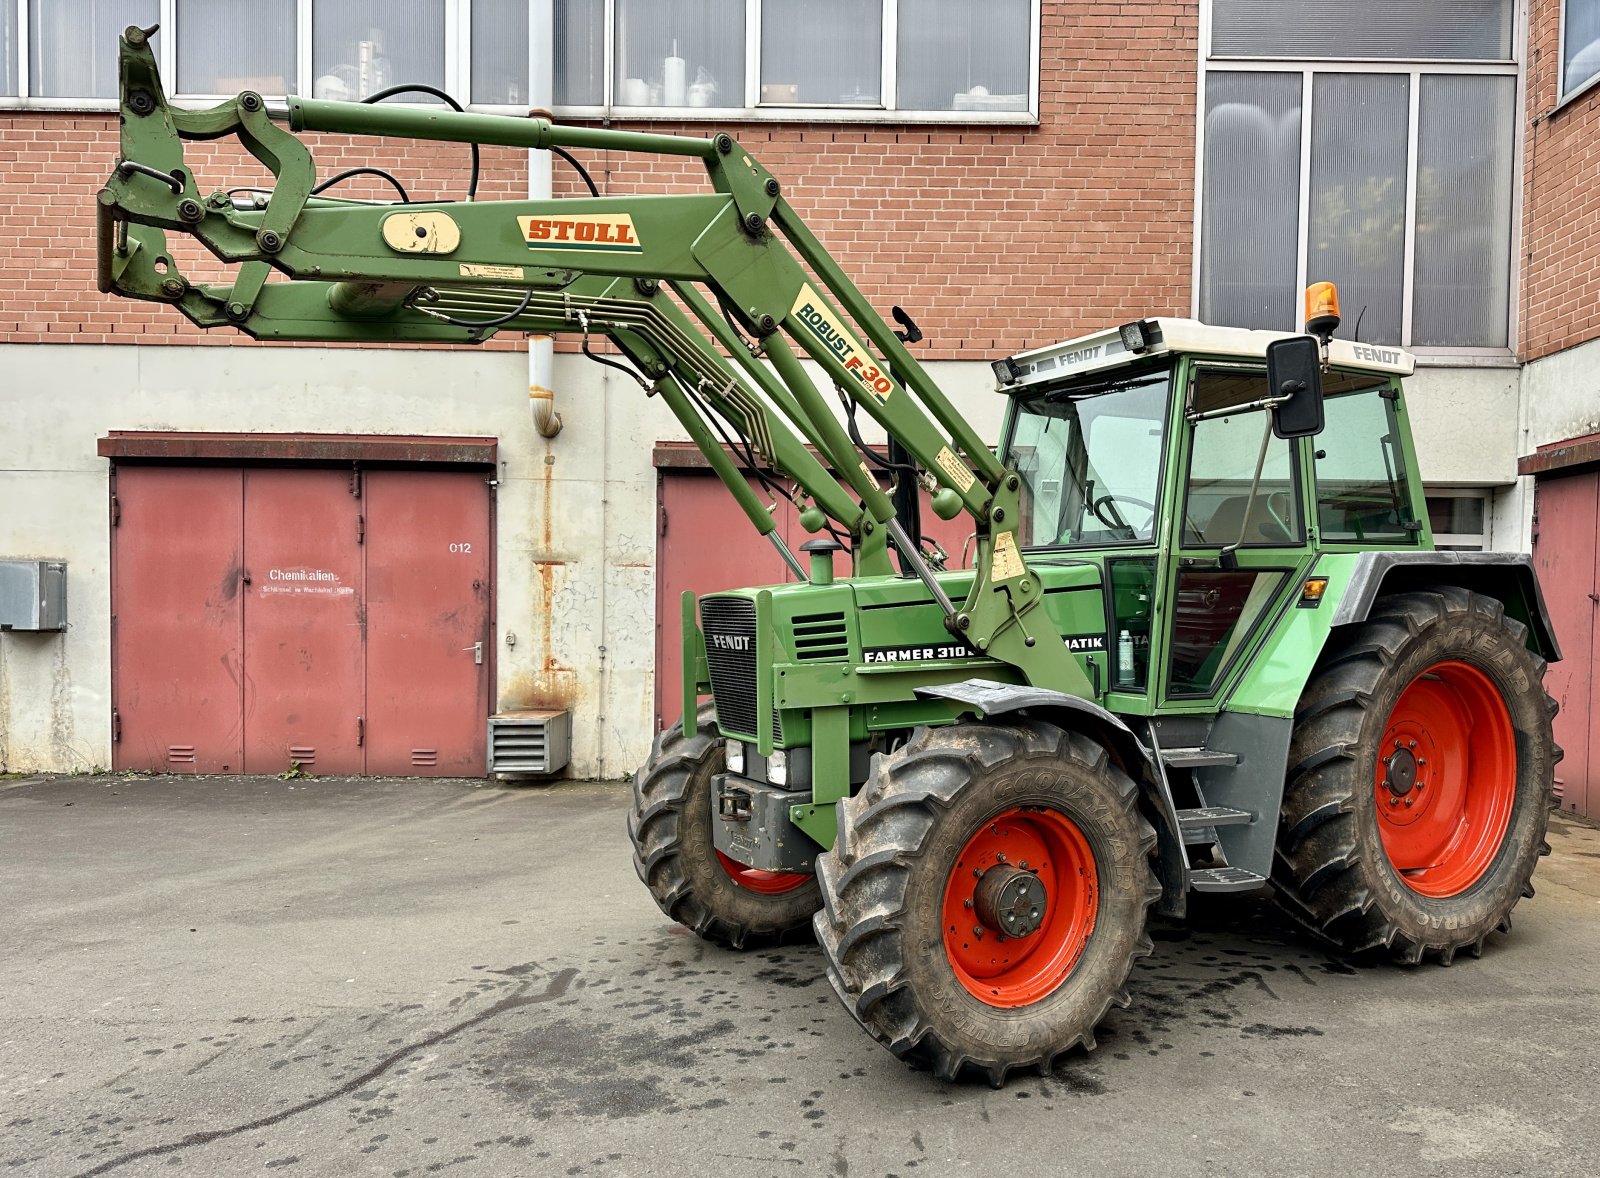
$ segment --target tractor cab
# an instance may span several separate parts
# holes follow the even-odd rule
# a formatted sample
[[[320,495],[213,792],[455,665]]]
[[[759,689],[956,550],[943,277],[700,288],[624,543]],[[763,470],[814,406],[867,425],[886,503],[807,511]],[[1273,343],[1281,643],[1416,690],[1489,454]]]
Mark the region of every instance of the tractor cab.
[[[1269,619],[1298,604],[1315,609],[1321,592],[1312,576],[1318,555],[1343,548],[1418,550],[1431,540],[1404,413],[1400,378],[1413,371],[1413,358],[1398,349],[1223,327],[1179,319],[1149,319],[997,361],[995,371],[1009,398],[1001,458],[1025,483],[1018,539],[1034,567],[1096,564],[1105,593],[1107,705],[1121,714],[1215,710]]]

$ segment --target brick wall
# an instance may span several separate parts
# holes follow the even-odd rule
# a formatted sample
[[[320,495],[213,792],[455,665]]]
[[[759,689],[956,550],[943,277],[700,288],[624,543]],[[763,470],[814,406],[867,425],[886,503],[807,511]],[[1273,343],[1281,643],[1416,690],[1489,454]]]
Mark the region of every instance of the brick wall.
[[[1531,360],[1600,337],[1600,174],[1600,86],[1558,110],[1560,0],[1535,0],[1531,11],[1527,90],[1528,120],[1524,153],[1524,238],[1522,359]]]
[[[1042,26],[1041,115],[1039,127],[948,127],[749,124],[727,128],[784,182],[787,197],[882,312],[899,302],[930,337],[919,353],[933,359],[986,358],[1145,314],[1188,314],[1190,297],[1198,5],[1192,1],[1143,5],[1046,2]],[[0,331],[0,342],[249,343],[232,331],[201,332],[171,310],[99,295],[93,284],[94,195],[117,155],[113,115],[0,113]],[[382,144],[332,136],[307,136],[322,175],[372,161],[393,170],[416,198],[465,192],[467,149],[456,144]],[[582,152],[603,193],[705,190],[704,171],[696,161]],[[203,188],[261,181],[265,170],[230,142],[189,146]],[[486,199],[520,198],[527,191],[523,153],[489,147],[479,196]],[[556,161],[556,191],[566,197],[583,192],[572,171]],[[176,259],[187,275],[205,274],[209,258],[180,251]],[[350,183],[349,195],[378,195],[388,190],[373,180]],[[707,123],[648,127],[706,136]],[[508,338],[488,346],[518,347]]]

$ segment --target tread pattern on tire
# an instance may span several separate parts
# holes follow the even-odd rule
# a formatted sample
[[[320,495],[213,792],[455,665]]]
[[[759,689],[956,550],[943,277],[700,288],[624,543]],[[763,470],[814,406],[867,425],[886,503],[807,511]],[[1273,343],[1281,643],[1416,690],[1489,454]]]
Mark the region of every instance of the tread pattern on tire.
[[[879,757],[866,787],[838,805],[838,836],[833,852],[817,857],[824,906],[814,919],[818,940],[826,953],[828,978],[844,1005],[871,1036],[902,1060],[951,1082],[972,1068],[999,1088],[1010,1071],[1036,1069],[1046,1074],[1061,1056],[1080,1046],[1091,1051],[1096,1045],[1094,1032],[1112,1004],[1129,1005],[1125,982],[1135,959],[1150,953],[1153,945],[1143,925],[1104,1000],[1072,1041],[1056,1043],[1025,1059],[979,1058],[947,1043],[910,995],[905,965],[915,930],[906,900],[911,868],[927,850],[937,812],[949,807],[976,770],[1028,755],[1068,758],[1114,782],[1119,806],[1137,824],[1139,853],[1147,860],[1157,835],[1137,809],[1137,786],[1111,763],[1105,749],[1085,736],[1039,721],[1018,721],[964,726],[966,736],[954,743],[947,728],[920,729],[899,751]],[[1152,870],[1146,869],[1143,913],[1161,894]]]
[[[1534,892],[1526,875],[1511,882],[1496,904],[1493,919],[1455,935],[1410,925],[1387,907],[1364,862],[1358,825],[1363,794],[1374,791],[1373,770],[1359,748],[1363,731],[1407,646],[1433,626],[1467,623],[1502,632],[1504,639],[1527,654],[1526,670],[1540,696],[1545,739],[1558,706],[1541,688],[1546,662],[1525,648],[1526,626],[1505,614],[1501,602],[1453,585],[1381,597],[1365,622],[1352,627],[1344,641],[1331,640],[1298,702],[1272,876],[1279,906],[1296,922],[1354,956],[1382,956],[1413,966],[1429,956],[1448,966],[1461,950],[1480,957],[1489,931],[1510,932],[1512,907]],[[1535,853],[1527,870],[1547,848],[1544,839],[1549,810],[1556,804],[1552,772],[1562,753],[1551,741],[1541,788],[1547,803],[1536,807]]]
[[[708,703],[699,710],[696,735],[685,737],[681,721],[657,735],[649,761],[634,774],[632,803],[627,821],[636,872],[664,914],[706,940],[735,949],[749,949],[808,939],[814,902],[799,903],[803,891],[781,897],[728,894],[731,903],[715,903],[702,877],[699,887],[684,844],[685,825],[691,821],[691,795],[697,775],[706,772],[707,762],[719,755],[715,711]],[[700,868],[722,870],[713,856]]]

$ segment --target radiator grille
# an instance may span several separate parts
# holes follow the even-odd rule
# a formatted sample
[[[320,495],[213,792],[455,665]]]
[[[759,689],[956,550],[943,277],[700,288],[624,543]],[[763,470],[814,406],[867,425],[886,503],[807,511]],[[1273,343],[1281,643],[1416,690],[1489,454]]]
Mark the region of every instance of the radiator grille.
[[[755,603],[747,599],[731,597],[707,597],[701,601],[701,623],[719,726],[725,731],[754,737],[756,733],[757,688]]]
[[[848,631],[845,615],[841,612],[822,614],[800,615],[793,619],[793,636],[794,654],[797,661],[835,660],[847,659],[849,654]]]

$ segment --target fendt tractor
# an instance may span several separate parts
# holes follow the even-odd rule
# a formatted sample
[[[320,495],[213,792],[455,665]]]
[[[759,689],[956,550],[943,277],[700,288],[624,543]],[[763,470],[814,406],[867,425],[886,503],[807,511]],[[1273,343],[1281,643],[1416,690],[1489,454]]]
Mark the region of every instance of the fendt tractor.
[[[738,949],[816,933],[830,982],[855,1020],[898,1057],[950,1079],[1046,1068],[1093,1037],[1150,943],[1150,913],[1183,918],[1191,893],[1271,892],[1292,918],[1340,950],[1412,963],[1480,953],[1491,933],[1508,931],[1544,843],[1557,751],[1541,675],[1559,651],[1527,556],[1435,551],[1402,386],[1414,363],[1404,351],[1334,338],[1338,301],[1329,285],[1308,291],[1306,334],[1278,334],[1154,317],[993,362],[1007,406],[999,449],[988,447],[911,354],[917,327],[898,307],[890,328],[797,215],[779,181],[726,133],[700,139],[407,106],[291,98],[278,110],[253,91],[203,111],[168,104],[146,30],[128,29],[121,44],[121,157],[98,196],[99,289],[170,305],[201,327],[232,327],[260,340],[477,343],[499,332],[576,333],[667,405],[795,579],[683,600],[682,720],[661,734],[635,781],[628,826],[638,873],[664,913],[707,940]],[[331,132],[553,150],[588,149],[695,157],[707,168],[709,192],[513,201],[342,200],[294,132]],[[183,142],[234,136],[275,174],[271,191],[201,191]],[[973,531],[971,568],[954,568],[919,532],[922,506],[949,521],[965,512]],[[167,233],[189,234],[231,268],[229,286],[190,283],[167,250]],[[769,507],[781,495],[814,538],[790,552]],[[883,427],[888,452],[862,442],[858,410]]]

